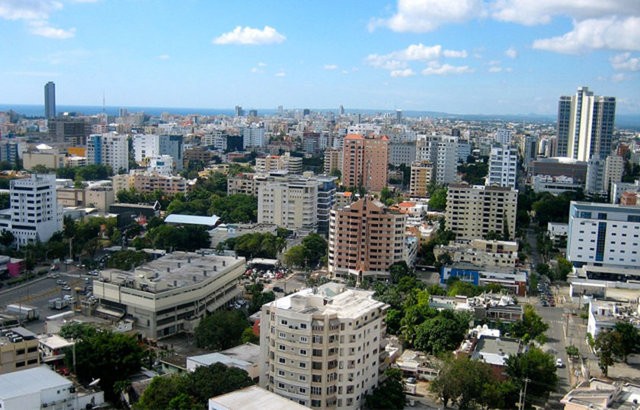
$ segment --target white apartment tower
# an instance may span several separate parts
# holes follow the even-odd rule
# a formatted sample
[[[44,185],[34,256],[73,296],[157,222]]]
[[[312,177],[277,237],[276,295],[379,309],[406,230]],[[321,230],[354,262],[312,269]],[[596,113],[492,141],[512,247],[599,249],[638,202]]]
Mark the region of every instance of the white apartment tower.
[[[517,183],[517,161],[518,157],[516,148],[508,145],[494,145],[491,149],[489,161],[489,171],[486,180],[486,186],[494,186],[515,188]]]
[[[56,193],[56,180],[55,175],[33,174],[28,178],[12,180],[10,184],[11,217],[10,230],[15,237],[16,241],[19,247],[35,241],[47,242],[54,233],[62,229],[62,207],[58,207]]]
[[[111,167],[114,173],[119,173],[120,170],[128,171],[129,167],[128,157],[129,153],[128,146],[128,139],[127,135],[121,135],[112,132],[101,134],[91,134],[87,140],[87,164],[98,164],[107,165]]]
[[[383,341],[386,329],[384,321],[388,305],[373,299],[373,292],[345,288],[343,284],[329,283],[314,289],[306,289],[264,305],[261,312],[260,357],[260,386],[300,404],[315,409],[361,409],[365,396],[373,391],[386,367],[386,354]]]
[[[318,222],[317,208],[318,200],[318,181],[314,179],[298,178],[281,178],[274,180],[270,180],[261,184],[258,189],[258,223],[268,223],[292,230],[304,229],[315,230]]]
[[[452,136],[435,136],[419,135],[416,144],[416,161],[430,161],[434,166],[433,181],[439,185],[443,185],[457,182],[458,141],[458,137]]]

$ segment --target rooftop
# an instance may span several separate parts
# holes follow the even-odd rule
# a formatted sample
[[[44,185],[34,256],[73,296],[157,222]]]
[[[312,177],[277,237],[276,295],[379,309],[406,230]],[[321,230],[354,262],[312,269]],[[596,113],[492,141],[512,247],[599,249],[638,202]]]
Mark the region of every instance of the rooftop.
[[[504,338],[483,335],[478,340],[472,355],[472,358],[482,360],[486,363],[500,366],[504,366],[507,358],[511,355],[515,355],[519,353],[521,348],[520,342],[516,339]]]
[[[0,400],[36,393],[46,389],[52,389],[58,387],[72,385],[72,382],[49,368],[47,365],[0,375]]]
[[[209,401],[209,409],[232,410],[279,410],[283,409],[294,410],[303,410],[308,408],[257,386],[251,386],[246,388],[212,398]]]

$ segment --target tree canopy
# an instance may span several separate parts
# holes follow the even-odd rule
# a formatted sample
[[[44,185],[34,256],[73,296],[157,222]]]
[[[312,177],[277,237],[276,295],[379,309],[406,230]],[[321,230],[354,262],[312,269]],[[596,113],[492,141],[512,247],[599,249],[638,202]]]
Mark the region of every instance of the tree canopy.
[[[530,345],[526,352],[516,355],[512,355],[508,357],[506,363],[507,367],[506,372],[519,389],[525,383],[525,379],[528,379],[526,402],[530,403],[535,402],[542,405],[549,393],[554,390],[558,382],[554,356],[543,352],[540,348]]]
[[[386,379],[376,387],[370,395],[365,396],[365,409],[371,409],[400,410],[405,407],[406,400],[406,396],[404,392],[404,386],[402,378],[402,372],[400,369],[388,368],[385,372]]]
[[[238,310],[231,311],[220,309],[203,318],[195,329],[195,340],[198,347],[214,350],[224,350],[240,344],[243,331],[249,324],[243,312]]]
[[[543,321],[541,316],[537,314],[534,307],[528,304],[524,306],[523,319],[519,321],[512,323],[511,330],[512,335],[521,339],[526,343],[532,340],[544,341],[544,333],[548,330],[549,326],[546,322]]]

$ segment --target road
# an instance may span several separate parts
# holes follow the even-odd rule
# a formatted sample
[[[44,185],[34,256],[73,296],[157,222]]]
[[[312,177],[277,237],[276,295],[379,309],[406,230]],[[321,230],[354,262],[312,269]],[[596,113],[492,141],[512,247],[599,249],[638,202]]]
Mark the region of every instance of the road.
[[[569,362],[565,347],[568,345],[564,327],[567,321],[564,308],[560,307],[544,307],[538,306],[537,311],[543,319],[550,327],[546,333],[547,337],[547,342],[542,349],[553,354],[555,358],[560,358],[564,364],[564,367],[556,369],[558,377],[558,386],[555,392],[551,394],[549,402],[556,404],[571,388],[571,381],[569,375]]]

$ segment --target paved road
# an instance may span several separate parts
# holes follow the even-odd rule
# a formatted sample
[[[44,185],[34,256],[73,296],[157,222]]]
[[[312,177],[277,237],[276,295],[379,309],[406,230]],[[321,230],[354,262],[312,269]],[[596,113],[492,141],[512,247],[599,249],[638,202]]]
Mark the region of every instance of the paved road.
[[[566,323],[566,316],[562,307],[537,307],[538,312],[543,319],[549,326],[547,333],[547,342],[543,347],[544,350],[553,354],[555,358],[559,358],[564,362],[564,367],[556,369],[558,377],[558,386],[555,392],[550,395],[550,403],[555,405],[571,388],[572,383],[569,375],[568,358],[565,347],[568,345],[564,327]]]

